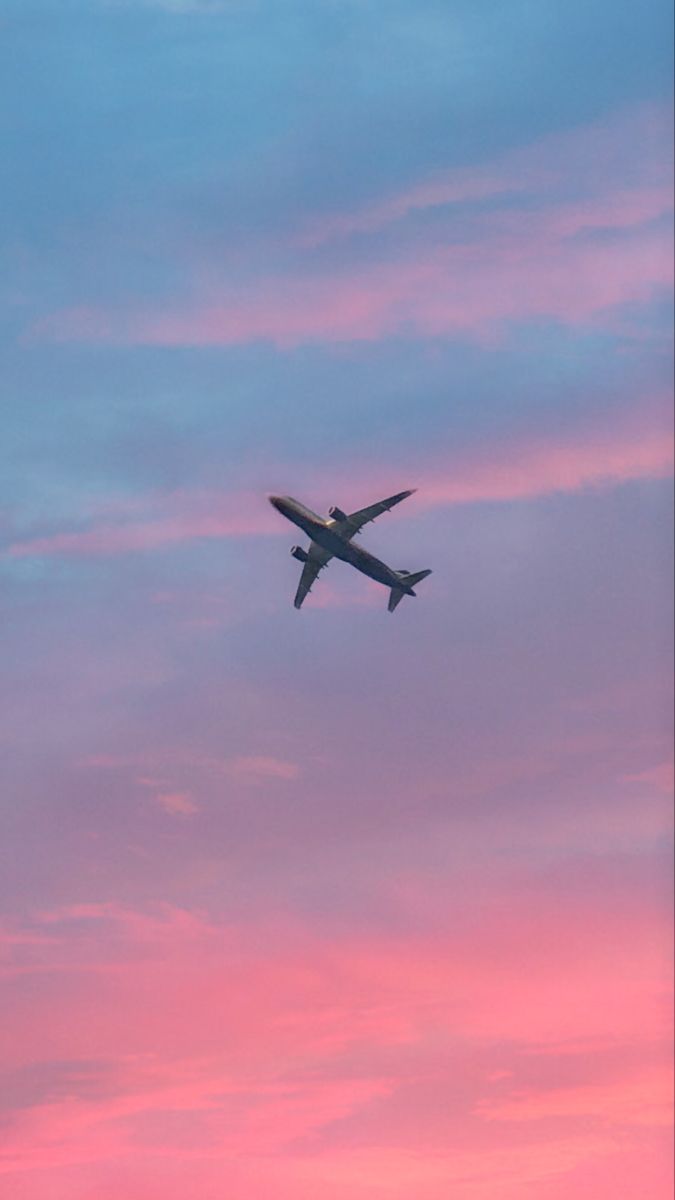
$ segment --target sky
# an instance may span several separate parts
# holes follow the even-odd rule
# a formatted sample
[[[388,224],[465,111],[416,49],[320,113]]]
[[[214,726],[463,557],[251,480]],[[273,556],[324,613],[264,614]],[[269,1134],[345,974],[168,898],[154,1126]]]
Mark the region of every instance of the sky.
[[[0,0],[4,185],[0,197],[3,395],[0,549],[4,641],[0,903],[0,1191],[15,1200],[624,1200],[671,1196],[671,676],[672,310],[671,17],[666,0]],[[298,613],[291,606],[300,568],[288,553],[298,534],[267,503],[269,493],[292,494],[324,515],[332,504],[349,511],[413,486],[416,495],[364,531],[363,544],[394,567],[434,572],[391,616],[384,588],[333,562]]]

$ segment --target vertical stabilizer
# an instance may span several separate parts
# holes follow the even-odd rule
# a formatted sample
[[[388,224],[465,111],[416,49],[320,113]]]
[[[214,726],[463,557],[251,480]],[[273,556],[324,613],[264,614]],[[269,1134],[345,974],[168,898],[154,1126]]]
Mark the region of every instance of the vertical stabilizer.
[[[405,594],[415,596],[416,593],[412,590],[413,586],[425,578],[432,573],[430,569],[426,569],[415,573],[411,573],[403,570],[397,572],[402,587],[391,587],[388,605],[388,611],[393,612]]]

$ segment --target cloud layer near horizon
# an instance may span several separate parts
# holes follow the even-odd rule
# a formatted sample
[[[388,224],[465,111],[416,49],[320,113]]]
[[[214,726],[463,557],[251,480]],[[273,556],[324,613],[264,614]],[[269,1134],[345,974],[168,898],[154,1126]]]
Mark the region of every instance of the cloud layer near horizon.
[[[5,988],[25,993],[31,979],[46,986],[64,972],[81,984],[67,1024],[85,1035],[69,1034],[60,1010],[47,1017],[38,994],[26,1001],[10,1054],[10,1102],[19,1090],[31,1098],[5,1144],[4,1167],[21,1187],[26,1168],[39,1180],[54,1172],[66,1181],[90,1161],[114,1161],[117,1187],[141,1154],[148,1165],[169,1135],[174,1148],[158,1169],[166,1196],[181,1196],[188,1176],[207,1198],[234,1187],[245,1194],[265,1185],[281,1196],[306,1196],[325,1183],[329,1194],[399,1194],[402,1178],[435,1198],[451,1183],[458,1196],[488,1196],[498,1175],[507,1196],[525,1185],[556,1196],[552,1163],[574,1173],[594,1146],[604,1186],[622,1189],[621,1174],[667,1135],[670,1080],[656,1050],[667,1021],[660,949],[644,933],[659,917],[639,900],[626,929],[624,906],[618,913],[594,891],[606,939],[602,954],[594,932],[581,933],[571,900],[579,881],[564,874],[551,883],[513,879],[509,917],[504,917],[503,894],[486,896],[480,916],[464,912],[427,932],[336,934],[317,938],[278,912],[272,922],[232,929],[175,907],[148,914],[109,904],[76,905],[42,914],[29,927],[6,935],[17,965],[5,969]],[[430,880],[412,878],[389,900],[408,915],[428,904]],[[144,1011],[133,997],[156,992],[166,998],[162,1006]],[[27,1073],[22,1051],[26,1042],[45,1064]],[[182,1036],[185,1009],[191,1011],[195,1032],[187,1049]],[[96,1013],[97,1061],[89,1059],[92,1011]],[[623,1128],[621,1151],[607,1132],[608,1120]],[[458,904],[439,880],[435,903]],[[128,1194],[144,1195],[147,1164]],[[551,970],[548,942],[556,932],[556,969]],[[528,1131],[527,1150],[513,1135],[514,1129]],[[632,963],[630,986],[624,983],[626,958]],[[565,1123],[553,1134],[550,1122]]]

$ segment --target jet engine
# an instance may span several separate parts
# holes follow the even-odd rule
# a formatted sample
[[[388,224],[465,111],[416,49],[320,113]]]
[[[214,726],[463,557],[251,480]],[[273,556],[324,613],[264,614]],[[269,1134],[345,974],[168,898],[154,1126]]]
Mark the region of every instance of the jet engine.
[[[334,521],[342,522],[347,520],[347,514],[337,506],[333,506],[329,508],[329,515]]]
[[[302,548],[296,545],[292,547],[290,552],[292,556],[301,562],[305,563],[308,559],[308,555],[306,551]]]

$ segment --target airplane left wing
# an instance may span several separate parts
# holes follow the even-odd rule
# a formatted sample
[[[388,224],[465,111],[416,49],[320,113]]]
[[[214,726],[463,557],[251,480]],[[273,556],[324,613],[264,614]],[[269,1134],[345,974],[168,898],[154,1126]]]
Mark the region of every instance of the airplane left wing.
[[[326,550],[313,541],[309,549],[307,558],[304,565],[294,602],[295,609],[300,608],[320,572],[333,556]]]
[[[416,489],[409,489],[348,515],[345,521],[341,523],[340,531],[343,536],[350,539],[365,525],[374,520],[383,513],[388,511],[403,500],[413,494]]]

